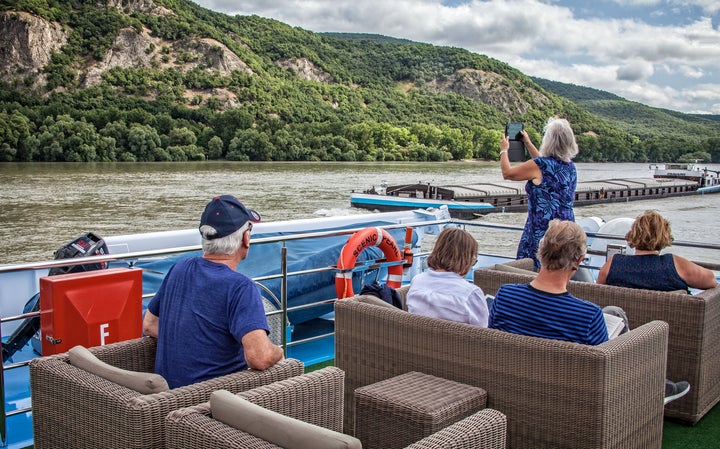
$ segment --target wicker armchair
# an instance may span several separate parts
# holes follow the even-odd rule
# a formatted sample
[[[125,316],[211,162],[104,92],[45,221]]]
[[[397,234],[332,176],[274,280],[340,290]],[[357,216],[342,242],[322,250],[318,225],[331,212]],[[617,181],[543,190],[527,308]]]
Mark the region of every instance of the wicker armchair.
[[[110,449],[149,448],[164,448],[164,418],[172,410],[197,404],[207,401],[212,391],[223,389],[238,392],[302,374],[303,366],[301,362],[293,359],[287,359],[264,371],[244,371],[191,385],[153,394],[142,394],[89,373],[70,364],[68,353],[34,359],[30,363],[30,377],[32,396],[34,439],[35,448],[106,448]],[[155,338],[146,337],[89,349],[100,360],[113,366],[136,372],[153,372],[156,347]]]
[[[286,416],[327,429],[338,436],[347,447],[360,447],[360,441],[342,434],[343,417],[344,373],[339,368],[329,367],[307,374],[237,394],[253,403]],[[278,449],[277,445],[216,420],[212,416],[211,404],[207,402],[196,406],[180,409],[167,414],[165,427],[167,447],[171,449],[220,449],[231,448]],[[506,421],[504,415],[496,410],[484,409],[408,447],[414,449],[505,449]],[[304,436],[293,439],[294,447],[335,447],[327,439],[327,432],[316,437],[312,430],[303,429]]]
[[[666,378],[677,381],[686,379],[691,385],[691,391],[684,397],[668,404],[665,408],[665,416],[695,424],[720,401],[720,353],[717,349],[720,345],[720,286],[694,295],[677,292],[662,292],[571,281],[567,290],[578,297],[592,302],[600,306],[614,305],[625,309],[632,329],[654,320],[666,321],[669,325],[669,336]],[[519,272],[511,272],[490,268],[475,271],[474,282],[487,294],[494,295],[500,286],[507,283],[528,283],[533,277]],[[504,264],[515,268],[526,269],[532,266],[532,262],[527,259]],[[507,267],[497,267],[503,270]]]
[[[664,377],[667,349],[668,325],[662,322],[648,323],[602,345],[592,346],[511,334],[496,330],[416,315],[396,309],[365,303],[363,297],[358,296],[335,303],[336,349],[336,366],[345,371],[345,431],[352,434],[354,418],[353,390],[413,370],[486,389],[488,396],[488,407],[507,415],[509,448],[543,449],[661,448],[662,442]]]

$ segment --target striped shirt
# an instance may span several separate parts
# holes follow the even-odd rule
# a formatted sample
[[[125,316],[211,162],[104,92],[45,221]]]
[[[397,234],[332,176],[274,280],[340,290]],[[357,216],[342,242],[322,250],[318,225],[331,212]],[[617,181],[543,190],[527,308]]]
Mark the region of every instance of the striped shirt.
[[[603,313],[600,307],[590,302],[579,299],[567,292],[559,294],[547,293],[534,288],[528,284],[506,284],[499,289],[496,295],[494,305],[491,310],[489,327],[512,333],[592,345],[596,345],[609,340]]]

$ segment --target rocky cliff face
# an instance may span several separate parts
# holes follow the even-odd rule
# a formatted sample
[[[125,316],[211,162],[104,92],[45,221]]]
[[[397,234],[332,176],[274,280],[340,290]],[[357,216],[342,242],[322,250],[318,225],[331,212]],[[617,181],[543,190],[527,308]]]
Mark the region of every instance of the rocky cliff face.
[[[191,56],[191,60],[185,65],[184,70],[187,70],[198,67],[212,70],[216,70],[222,73],[229,73],[236,70],[249,74],[253,74],[253,72],[244,61],[219,41],[208,38],[179,41],[172,46],[176,52],[181,51],[187,51]]]
[[[134,28],[121,29],[112,46],[106,53],[102,61],[86,60],[85,65],[75,67],[79,79],[84,87],[97,85],[101,82],[103,73],[115,67],[134,68],[153,68],[160,69],[172,67],[183,72],[196,68],[217,71],[225,75],[237,69],[248,74],[254,74],[244,61],[220,42],[210,38],[201,38],[176,41],[168,41],[152,36],[149,30],[145,29],[138,33]],[[42,87],[45,83],[43,70],[51,60],[51,55],[67,43],[70,30],[63,29],[60,25],[25,12],[0,12],[0,77],[6,81],[23,83],[34,88]],[[127,9],[141,10],[161,15],[173,14],[170,10],[156,6],[151,0],[110,0],[109,6]],[[232,98],[226,98],[226,104],[234,104]]]
[[[139,32],[133,28],[126,28],[119,31],[111,47],[100,62],[89,58],[72,66],[82,87],[94,86],[101,83],[103,74],[116,67],[131,68],[163,69],[172,68],[184,72],[197,68],[227,74],[237,70],[252,75],[256,75],[245,62],[221,42],[208,38],[195,38],[171,41],[152,36],[150,30],[144,29]],[[24,12],[0,12],[0,79],[39,88],[45,84],[43,70],[51,60],[51,55],[67,43],[71,30],[64,29],[58,24]],[[550,100],[542,92],[525,90],[521,93],[504,78],[496,73],[464,68],[445,78],[432,81],[421,87],[435,93],[455,93],[486,104],[509,114],[525,113],[531,108],[547,104]],[[334,83],[332,75],[324,71],[309,59],[303,57],[274,61],[277,65],[292,71],[300,78],[314,82]],[[173,15],[173,11],[157,5],[151,0],[107,0],[107,5],[127,13],[137,11],[162,16]],[[201,91],[188,89],[184,94],[190,105],[198,106],[209,98],[220,96],[223,107],[231,107],[237,104],[237,97],[230,91],[205,90]]]
[[[0,14],[0,73],[4,79],[10,80],[28,77],[33,77],[35,82],[43,82],[41,71],[50,61],[52,53],[58,51],[60,47],[66,44],[68,33],[56,24],[24,12],[11,12]]]
[[[151,36],[150,31],[146,29],[139,33],[129,27],[120,31],[112,47],[101,62],[90,65],[86,68],[84,86],[91,86],[99,84],[103,73],[115,67],[134,68],[155,68],[159,69],[173,67],[183,72],[196,68],[215,70],[224,74],[237,70],[250,74],[254,73],[240,58],[223,44],[213,39],[194,39],[171,42]]]
[[[156,5],[152,0],[107,0],[107,6],[115,8],[122,11],[126,10],[143,12],[163,16],[170,15],[174,15],[174,12],[164,7]]]
[[[305,80],[321,82],[333,82],[333,77],[328,73],[321,70],[311,61],[306,58],[298,58],[294,59],[284,58],[276,61],[276,64],[281,67],[292,70],[296,75]]]
[[[141,34],[131,29],[122,29],[118,34],[111,49],[107,51],[104,58],[101,62],[89,65],[86,69],[86,74],[84,82],[85,86],[91,86],[99,84],[103,73],[115,67],[151,68],[151,53],[144,51],[162,45],[162,39],[152,37],[145,29]]]
[[[497,109],[509,114],[519,113],[524,114],[534,107],[549,104],[550,100],[541,91],[526,92],[526,97],[521,96],[514,87],[509,85],[507,80],[497,73],[471,69],[463,69],[442,80],[437,79],[427,84],[426,88],[435,93],[455,93],[484,103]]]
[[[221,42],[208,38],[197,38],[174,41],[169,41],[153,36],[147,28],[138,33],[133,27],[120,30],[110,49],[106,52],[102,61],[86,60],[84,66],[76,67],[78,77],[83,87],[95,86],[101,82],[104,73],[116,67],[158,69],[173,68],[183,72],[198,68],[228,74],[237,70],[254,76],[253,70],[239,57]],[[7,80],[30,79],[34,87],[41,87],[45,82],[42,71],[50,61],[52,53],[60,50],[67,42],[70,30],[65,30],[59,25],[24,12],[0,13],[0,68],[0,77]],[[303,79],[321,82],[333,82],[332,76],[316,67],[311,61],[305,58],[280,60],[276,62],[279,66],[290,69]],[[152,0],[109,0],[108,5],[125,11],[134,10],[160,15],[171,15],[172,11],[155,5]],[[218,92],[203,92],[188,89],[184,97],[194,99],[193,103],[218,95]],[[222,103],[228,107],[236,104],[234,95],[226,91],[222,91]]]

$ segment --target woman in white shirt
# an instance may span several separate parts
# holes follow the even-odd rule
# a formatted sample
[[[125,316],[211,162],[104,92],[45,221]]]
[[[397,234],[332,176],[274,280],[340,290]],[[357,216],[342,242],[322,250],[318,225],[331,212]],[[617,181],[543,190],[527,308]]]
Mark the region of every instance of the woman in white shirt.
[[[440,233],[433,250],[427,261],[429,269],[413,278],[407,296],[406,303],[408,312],[421,315],[487,327],[489,314],[488,306],[483,291],[477,286],[464,278],[477,261],[478,243],[471,234],[461,228],[446,228]]]

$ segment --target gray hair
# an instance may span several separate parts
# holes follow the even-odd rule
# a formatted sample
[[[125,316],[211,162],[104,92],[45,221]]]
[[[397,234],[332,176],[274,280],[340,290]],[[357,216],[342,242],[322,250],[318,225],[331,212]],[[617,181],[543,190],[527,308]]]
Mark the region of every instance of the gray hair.
[[[540,148],[540,152],[542,156],[551,157],[564,161],[569,161],[577,155],[579,151],[572,128],[569,122],[565,119],[553,117],[549,119],[543,130],[543,137]]]
[[[250,226],[249,220],[243,226],[233,233],[221,238],[211,238],[218,233],[214,227],[207,225],[203,225],[199,228],[202,239],[202,247],[204,254],[213,255],[231,255],[238,251],[242,244],[244,234]]]
[[[570,221],[563,221],[558,219],[554,219],[550,221],[547,231],[539,243],[537,255],[542,267],[551,271],[558,270],[567,270],[577,268],[578,260],[586,254],[587,250],[587,236],[581,226],[574,222]]]

